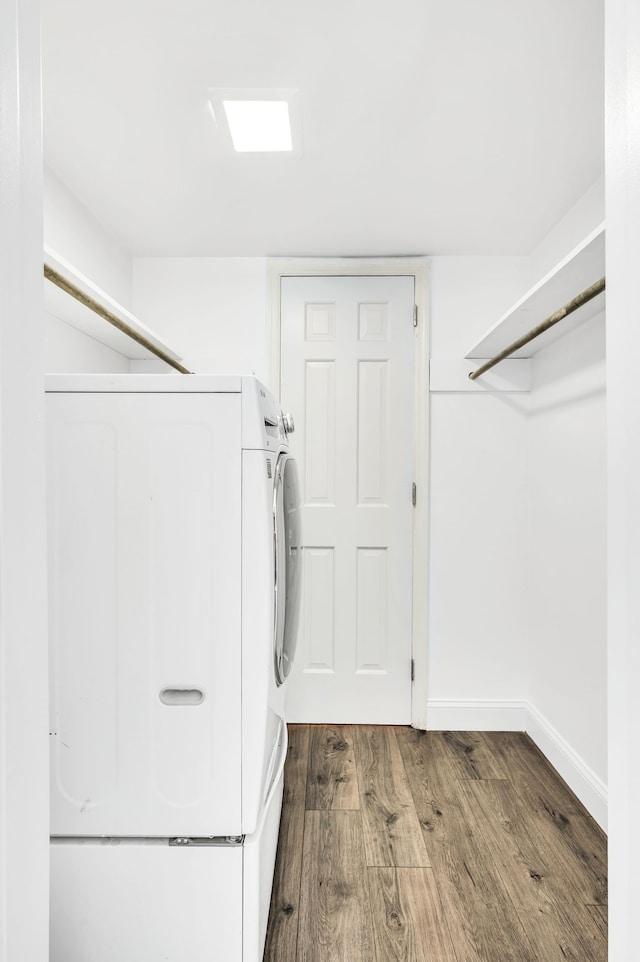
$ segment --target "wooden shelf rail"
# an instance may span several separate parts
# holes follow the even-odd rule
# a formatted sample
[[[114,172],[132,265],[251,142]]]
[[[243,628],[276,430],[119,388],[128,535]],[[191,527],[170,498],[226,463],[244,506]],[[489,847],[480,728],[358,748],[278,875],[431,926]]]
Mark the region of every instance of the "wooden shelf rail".
[[[476,379],[515,352],[600,294],[605,290],[605,278],[603,277],[578,295],[535,327],[512,343],[506,348],[468,375],[471,380]]]
[[[45,262],[44,267],[44,277],[86,307],[145,348],[157,357],[181,373],[186,374],[193,373],[154,343],[117,316],[107,308],[79,288],[50,265]]]

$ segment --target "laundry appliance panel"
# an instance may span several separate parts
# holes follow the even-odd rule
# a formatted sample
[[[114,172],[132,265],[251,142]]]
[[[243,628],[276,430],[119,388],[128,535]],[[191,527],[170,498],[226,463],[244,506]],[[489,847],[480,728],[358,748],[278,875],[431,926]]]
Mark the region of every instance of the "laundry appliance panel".
[[[49,399],[49,498],[51,573],[52,828],[56,835],[209,835],[223,825],[227,834],[241,834],[241,503],[240,394],[52,394]]]
[[[51,941],[50,962],[178,962],[262,962],[283,792],[283,771],[287,745],[284,725],[279,732],[277,760],[256,832],[243,841],[216,839],[195,844],[180,844],[178,839],[55,839],[51,847]]]
[[[300,556],[295,462],[288,456],[288,434],[294,427],[273,396],[253,377],[133,375],[81,375],[47,377],[51,675],[51,956],[52,962],[150,962],[163,958],[194,962],[260,962],[264,945],[280,815],[287,739],[284,712],[286,677],[295,646]]]

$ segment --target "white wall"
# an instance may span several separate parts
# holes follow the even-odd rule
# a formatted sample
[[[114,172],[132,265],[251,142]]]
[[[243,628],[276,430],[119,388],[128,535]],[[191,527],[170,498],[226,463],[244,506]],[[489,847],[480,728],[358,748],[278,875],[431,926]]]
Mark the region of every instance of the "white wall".
[[[50,169],[44,168],[44,243],[125,307],[129,307],[132,299],[132,260]],[[44,316],[44,369],[49,373],[117,373],[130,371],[129,359],[45,311]]]
[[[80,331],[80,330],[44,311],[43,337],[44,355],[44,369],[46,373],[129,373],[131,369],[130,359]]]
[[[526,692],[526,631],[522,574],[525,552],[526,506],[526,394],[482,394],[450,392],[431,394],[430,567],[428,690],[428,723],[430,728],[523,727]],[[433,358],[461,358],[522,293],[526,286],[527,258],[434,257],[431,272],[431,353]]]
[[[131,309],[132,293],[132,258],[105,229],[79,200],[48,167],[44,167],[44,243],[127,309]]]
[[[606,816],[607,748],[606,629],[606,414],[605,321],[603,312],[538,354],[533,363],[533,386],[529,424],[528,477],[529,498],[528,563],[528,698],[532,715],[532,734],[548,755],[554,748],[545,739],[552,739],[568,757],[564,762],[551,755],[551,759],[571,785],[574,774],[566,765],[572,754],[585,779],[593,783],[594,799],[590,807],[599,806],[598,819],[602,822]],[[572,786],[583,795],[579,781]]]
[[[266,262],[264,258],[135,258],[133,272],[134,282],[133,313],[183,355],[186,366],[197,373],[226,373],[255,374],[262,382],[267,380],[266,306]],[[157,362],[135,361],[131,370],[158,370]]]
[[[44,962],[48,957],[48,682],[47,675],[45,502],[41,325],[42,303],[42,169],[40,115],[39,6],[34,0],[0,4],[0,89],[3,93],[0,114],[0,407],[0,962]]]
[[[601,823],[606,824],[607,740],[606,656],[606,435],[604,316],[600,315],[539,353],[532,361],[533,382],[531,394],[432,392],[431,413],[430,616],[428,702],[429,728],[526,728]],[[434,258],[432,264],[432,358],[461,358],[493,322],[604,219],[603,180],[599,180],[526,258]]]
[[[628,962],[638,955],[637,915],[640,902],[640,835],[637,824],[640,807],[640,769],[635,758],[640,732],[640,498],[640,379],[637,372],[640,353],[640,326],[638,322],[638,265],[640,261],[640,118],[637,93],[640,88],[640,6],[636,0],[606,0],[607,84],[606,109],[607,294],[608,458],[608,578],[609,692],[610,886],[609,945],[611,962]]]
[[[528,545],[526,578],[528,587],[528,731],[602,825],[607,823],[606,553],[606,391],[605,322],[604,311],[535,355],[528,430]],[[541,242],[530,257],[531,282],[537,281],[604,220],[604,181],[601,177]]]

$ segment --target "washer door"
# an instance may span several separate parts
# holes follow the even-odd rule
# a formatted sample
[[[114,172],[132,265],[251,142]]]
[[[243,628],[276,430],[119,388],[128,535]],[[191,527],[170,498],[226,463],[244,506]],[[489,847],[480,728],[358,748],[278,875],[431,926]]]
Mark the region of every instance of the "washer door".
[[[281,685],[291,670],[297,641],[300,601],[300,565],[301,559],[299,521],[299,508],[300,504],[298,478],[295,460],[282,452],[278,458],[275,474],[273,512],[275,563],[275,600],[274,655],[276,682]]]

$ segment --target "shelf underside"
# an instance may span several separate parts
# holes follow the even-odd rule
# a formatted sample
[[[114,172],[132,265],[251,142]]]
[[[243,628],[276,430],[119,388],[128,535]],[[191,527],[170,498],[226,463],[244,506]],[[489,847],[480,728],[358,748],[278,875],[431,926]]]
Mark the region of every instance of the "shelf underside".
[[[605,242],[604,225],[600,226],[573,252],[519,301],[503,317],[465,357],[470,358],[490,358],[504,349],[561,308],[577,295],[605,275]],[[581,324],[604,310],[605,297],[602,293],[513,354],[514,358],[531,357]]]

